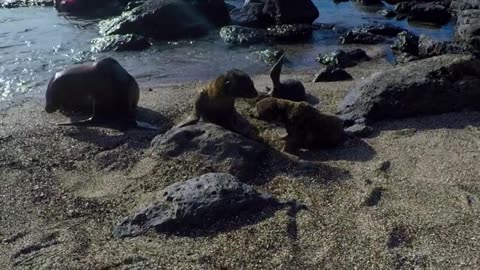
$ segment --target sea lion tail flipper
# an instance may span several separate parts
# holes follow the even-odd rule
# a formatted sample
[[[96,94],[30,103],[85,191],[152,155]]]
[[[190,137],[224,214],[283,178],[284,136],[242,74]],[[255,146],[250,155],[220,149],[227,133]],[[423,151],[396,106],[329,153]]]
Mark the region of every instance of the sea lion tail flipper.
[[[284,53],[275,64],[270,71],[270,75],[274,88],[278,87],[280,84],[280,77],[282,69],[283,62],[285,55]]]

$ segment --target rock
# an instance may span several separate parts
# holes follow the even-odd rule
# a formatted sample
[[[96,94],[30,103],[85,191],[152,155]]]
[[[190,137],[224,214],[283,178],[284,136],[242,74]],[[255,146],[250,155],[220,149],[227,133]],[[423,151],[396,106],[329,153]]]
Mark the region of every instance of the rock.
[[[142,5],[148,0],[139,0],[137,1],[132,1],[128,2],[127,6],[126,6],[124,11],[128,11],[132,10],[137,7]]]
[[[230,11],[230,15],[232,24],[241,26],[259,28],[266,27],[273,24],[273,19],[267,15],[263,13],[263,11],[265,4],[265,0],[258,0],[256,1],[250,1],[239,8],[236,8]]]
[[[260,60],[266,63],[267,64],[275,64],[280,58],[284,53],[284,51],[280,49],[264,49],[266,50],[257,51],[253,52],[260,58]]]
[[[356,2],[362,5],[368,6],[371,5],[380,5],[382,4],[382,0],[354,0],[354,2]]]
[[[198,124],[170,130],[164,134],[155,137],[152,143],[152,148],[153,152],[160,155],[164,155],[194,162],[200,161],[218,171],[227,172],[239,177],[241,180],[255,178],[257,168],[266,152],[266,148],[262,144],[237,133],[232,132],[214,124],[209,123],[199,122]]]
[[[383,16],[387,18],[393,18],[397,16],[397,14],[394,10],[390,9],[382,9],[384,10],[380,10],[378,13]]]
[[[459,12],[456,24],[456,33],[455,40],[474,50],[480,51],[480,9],[470,9],[468,10],[464,10]]]
[[[471,56],[451,55],[444,55],[414,62],[404,66],[400,66],[387,71],[379,72],[373,75],[361,85],[353,89],[345,98],[339,106],[338,113],[346,122],[351,123],[358,119],[364,118],[369,122],[392,118],[403,118],[424,115],[432,115],[457,111],[465,109],[480,109],[480,61]]]
[[[349,127],[344,130],[347,134],[351,134],[358,137],[363,138],[365,138],[369,136],[373,133],[373,129],[371,127],[364,124],[355,124]]]
[[[452,0],[450,5],[450,9],[454,11],[461,11],[469,9],[480,9],[480,2],[477,0]]]
[[[468,54],[468,50],[457,44],[450,42],[445,42],[437,41],[433,40],[427,36],[421,34],[419,38],[418,53],[419,57],[425,58],[447,54]]]
[[[370,25],[366,25],[355,28],[343,34],[340,38],[340,44],[350,44],[354,43],[361,44],[377,44],[385,41],[385,37],[393,37],[397,35],[405,29],[389,24],[374,24]]]
[[[349,52],[346,52],[342,50],[336,50],[330,53],[326,54],[321,54],[317,57],[316,61],[322,64],[329,66],[333,66],[342,68],[351,67],[363,61],[368,61],[372,59],[366,54],[366,52],[360,49],[356,49]]]
[[[282,25],[278,25],[267,28],[267,37],[275,41],[295,42],[307,40],[311,37],[313,29],[311,25],[303,24],[284,24]]]
[[[124,35],[113,35],[104,37],[96,38],[92,40],[92,51],[95,52],[118,51],[138,51],[146,49],[151,46],[150,42],[145,37],[133,34],[128,34]]]
[[[0,1],[0,7],[3,8],[17,8],[21,7],[40,6],[54,6],[54,0],[2,0],[4,1]]]
[[[408,31],[404,31],[398,34],[396,42],[392,45],[392,49],[401,52],[417,56],[418,55],[419,43],[419,37],[416,35],[412,33],[406,32]]]
[[[220,33],[220,37],[227,43],[233,45],[248,45],[260,43],[265,42],[266,38],[267,31],[263,29],[254,28],[232,25],[228,26],[221,27]]]
[[[182,182],[177,182],[165,188],[161,193],[162,195],[158,201],[139,209],[135,213],[119,222],[114,229],[114,235],[119,238],[139,236],[153,229],[159,233],[174,233],[180,230],[203,228],[219,220],[237,216],[242,213],[247,212],[254,213],[278,203],[271,195],[257,192],[250,186],[240,182],[233,175],[221,173],[210,173]]]
[[[405,2],[401,2],[396,5],[394,11],[400,14],[407,14],[411,11],[415,4],[415,2],[411,1],[403,1]]]
[[[349,80],[353,79],[351,75],[344,70],[340,68],[332,66],[327,66],[318,73],[315,76],[315,78],[313,82],[325,82],[338,81]]]
[[[415,21],[428,22],[442,25],[448,23],[451,17],[450,13],[446,7],[442,5],[431,3],[424,3],[420,4],[416,4],[410,11],[408,16],[409,20]]]
[[[161,40],[166,40],[196,37],[206,34],[210,30],[217,26],[221,26],[226,25],[229,21],[229,16],[228,11],[223,0],[149,0],[132,10],[123,12],[120,16],[100,22],[100,31],[103,35],[124,34],[136,34]]]
[[[319,14],[318,10],[311,0],[297,0],[293,1],[289,0],[266,0],[264,8],[263,13],[269,16],[277,25],[288,24],[311,24],[318,18]]]

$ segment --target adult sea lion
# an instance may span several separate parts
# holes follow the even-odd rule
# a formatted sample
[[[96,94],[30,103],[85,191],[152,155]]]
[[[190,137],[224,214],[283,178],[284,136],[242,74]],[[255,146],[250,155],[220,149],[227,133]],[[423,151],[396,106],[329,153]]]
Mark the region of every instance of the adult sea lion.
[[[305,101],[305,88],[301,82],[297,80],[289,79],[290,80],[281,81],[280,78],[281,73],[285,54],[283,54],[272,68],[270,71],[270,75],[273,85],[273,89],[269,93],[270,96],[277,98],[290,100],[295,101]]]
[[[286,137],[286,144],[283,151],[292,153],[301,148],[312,149],[324,148],[336,146],[341,142],[344,133],[343,128],[343,121],[339,118],[335,116],[322,113],[306,102],[294,102],[289,100],[279,99],[270,97],[262,100],[257,103],[255,117],[262,120],[269,121],[278,121],[284,123],[286,129],[288,134]]]
[[[176,126],[177,128],[195,124],[200,120],[211,122],[231,130],[234,129],[235,123],[236,111],[234,106],[235,98],[255,98],[258,94],[253,82],[248,74],[238,69],[232,69],[221,75],[206,85],[194,98],[194,106],[192,114],[185,120]]]
[[[136,81],[117,61],[112,58],[105,58],[96,62],[78,65],[72,67],[56,73],[49,82],[46,94],[46,101],[45,112],[50,113],[60,110],[67,112],[78,112],[92,115],[89,119],[81,121],[63,124],[60,125],[75,125],[90,124],[108,121],[117,120],[136,126],[136,111],[139,98],[139,87]]]

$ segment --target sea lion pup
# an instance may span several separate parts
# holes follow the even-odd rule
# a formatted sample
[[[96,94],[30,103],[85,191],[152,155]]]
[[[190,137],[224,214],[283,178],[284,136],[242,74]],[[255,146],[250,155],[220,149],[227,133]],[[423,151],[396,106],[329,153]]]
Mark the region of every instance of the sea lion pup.
[[[343,137],[343,121],[339,118],[335,116],[322,113],[306,102],[295,102],[287,100],[268,97],[262,100],[257,103],[255,117],[262,120],[269,121],[278,121],[284,123],[286,129],[288,134],[285,139],[286,143],[283,151],[292,153],[301,148],[310,149],[326,148],[335,146],[339,144]]]
[[[72,67],[56,73],[49,82],[46,94],[46,101],[45,112],[50,113],[60,110],[67,112],[78,112],[91,115],[90,119],[58,125],[81,125],[96,124],[107,121],[118,120],[129,125],[138,126],[136,119],[136,111],[139,98],[139,87],[136,81],[117,61],[112,58],[105,58],[96,62],[78,65]]]
[[[283,54],[270,71],[270,75],[273,85],[273,89],[269,93],[270,96],[277,98],[290,100],[295,101],[304,101],[306,93],[305,92],[305,88],[301,82],[297,80],[289,79],[290,80],[281,81],[280,78],[281,73],[285,54]]]
[[[235,98],[255,98],[258,94],[253,82],[248,74],[238,69],[232,69],[221,75],[204,87],[194,98],[194,106],[192,114],[185,120],[176,126],[177,128],[195,124],[201,120],[214,123],[228,129],[233,130],[235,129],[236,116],[236,111],[234,106]]]

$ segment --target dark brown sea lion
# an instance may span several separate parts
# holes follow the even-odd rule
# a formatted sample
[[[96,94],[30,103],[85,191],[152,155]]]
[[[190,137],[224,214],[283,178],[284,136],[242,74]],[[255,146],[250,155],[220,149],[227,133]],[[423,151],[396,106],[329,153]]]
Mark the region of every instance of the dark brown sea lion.
[[[332,147],[337,145],[343,140],[343,121],[339,118],[335,116],[322,113],[306,102],[294,102],[289,100],[279,99],[270,97],[262,100],[257,103],[255,117],[267,121],[278,121],[284,123],[287,133],[284,151],[292,153],[301,148],[308,149],[314,149]]]
[[[81,121],[63,124],[64,125],[75,125],[88,124],[120,120],[125,123],[136,125],[136,111],[139,98],[139,87],[135,79],[115,60],[111,58],[105,58],[96,62],[78,65],[72,67],[56,73],[49,82],[46,94],[46,104],[45,109],[48,114],[60,110],[66,112],[78,112],[92,115],[89,119]]]
[[[234,105],[235,101],[235,98],[255,98],[258,94],[253,82],[248,74],[238,69],[232,69],[221,75],[204,87],[194,98],[194,108],[192,114],[185,120],[176,126],[177,128],[195,124],[200,120],[214,123],[228,129],[234,129],[234,124],[236,113]]]
[[[281,81],[280,78],[281,73],[285,54],[283,54],[270,71],[270,75],[273,85],[273,89],[268,93],[273,97],[277,98],[290,100],[295,101],[304,101],[306,93],[305,92],[305,88],[301,82],[297,80],[289,79],[290,80]]]

